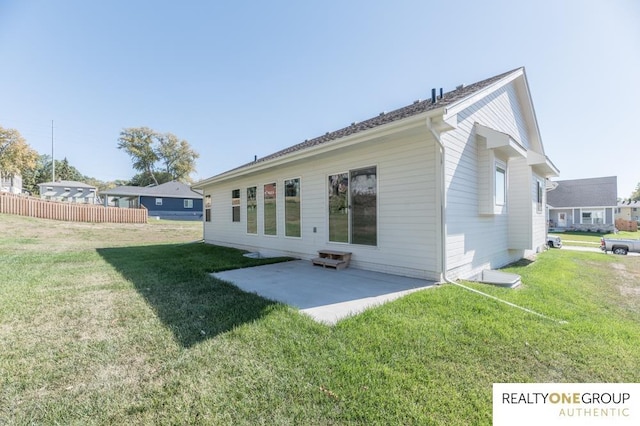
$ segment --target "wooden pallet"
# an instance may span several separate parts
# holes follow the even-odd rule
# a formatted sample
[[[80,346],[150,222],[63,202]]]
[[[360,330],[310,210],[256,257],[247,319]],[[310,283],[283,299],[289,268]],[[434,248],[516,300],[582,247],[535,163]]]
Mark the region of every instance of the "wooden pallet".
[[[330,250],[319,250],[318,253],[319,256],[313,259],[312,260],[312,264],[320,266],[334,268],[337,270],[345,269],[349,264],[351,256],[351,252],[345,252]]]

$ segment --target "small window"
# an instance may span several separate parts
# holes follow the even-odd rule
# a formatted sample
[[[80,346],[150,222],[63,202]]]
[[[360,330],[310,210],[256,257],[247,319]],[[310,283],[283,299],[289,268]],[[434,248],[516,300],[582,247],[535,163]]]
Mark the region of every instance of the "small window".
[[[276,188],[276,183],[272,183],[263,185],[263,219],[264,227],[263,231],[264,235],[277,235],[277,216],[276,201],[277,197]]]
[[[155,205],[158,206],[162,206],[163,204],[163,199],[161,198],[156,198],[155,201]]]
[[[247,233],[252,234],[257,234],[257,197],[256,199],[257,191],[257,187],[253,186],[246,189],[246,198],[247,202],[246,211]]]
[[[495,167],[495,204],[499,206],[505,205],[506,201],[506,167],[501,164],[497,163]]]
[[[300,190],[300,178],[284,180],[285,204],[285,236],[294,237],[301,237],[301,213]]]
[[[236,189],[232,191],[232,221],[235,222],[240,222],[240,189]]]
[[[542,181],[538,180],[537,181],[537,206],[536,204],[537,209],[537,213],[541,213],[543,209],[543,185]]]
[[[184,203],[183,204],[185,209],[192,209],[193,207],[193,200],[191,199],[183,199]]]
[[[205,221],[207,222],[211,222],[211,208],[212,204],[211,199],[211,195],[205,195],[205,203],[204,201],[205,209]]]

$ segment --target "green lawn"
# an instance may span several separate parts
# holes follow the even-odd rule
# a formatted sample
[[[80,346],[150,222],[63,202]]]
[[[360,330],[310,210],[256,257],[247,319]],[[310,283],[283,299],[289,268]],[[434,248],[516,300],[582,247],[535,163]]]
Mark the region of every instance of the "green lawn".
[[[449,425],[491,424],[491,395],[493,382],[640,382],[640,264],[638,258],[556,250],[543,253],[536,262],[508,268],[522,275],[524,285],[515,291],[474,284],[468,285],[567,323],[546,320],[451,285],[419,292],[329,327],[317,323],[289,307],[249,294],[209,277],[206,272],[254,264],[259,261],[242,257],[240,252],[201,244],[201,223],[162,222],[145,225],[73,224],[0,215],[0,424],[213,424],[217,425],[292,424],[386,424]]]
[[[607,238],[630,239],[640,239],[640,232],[631,232],[621,231],[617,234],[609,233],[597,233],[574,231],[569,232],[553,233],[550,232],[549,235],[555,235],[560,237],[563,241],[563,245],[591,247],[599,247],[601,238],[603,237]]]

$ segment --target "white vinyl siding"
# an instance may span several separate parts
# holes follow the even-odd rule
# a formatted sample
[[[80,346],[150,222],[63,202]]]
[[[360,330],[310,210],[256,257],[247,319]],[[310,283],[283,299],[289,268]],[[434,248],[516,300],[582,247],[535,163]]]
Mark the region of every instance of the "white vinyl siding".
[[[509,135],[526,149],[530,149],[529,130],[520,108],[517,91],[511,83],[472,105],[458,114],[457,128],[442,135],[447,148],[445,171],[447,202],[446,214],[447,232],[447,266],[450,278],[471,275],[485,269],[497,268],[522,258],[526,250],[532,250],[538,243],[532,241],[531,228],[531,170],[523,158],[512,158],[507,160],[507,214],[473,214],[483,211],[482,204],[493,191],[493,186],[480,179],[480,160],[490,161],[489,152],[482,152],[482,143],[476,143],[474,124],[478,123]],[[526,233],[509,235],[521,226]],[[485,213],[492,213],[493,206],[485,205]]]
[[[438,236],[435,171],[436,145],[425,126],[418,130],[411,129],[391,138],[378,139],[325,153],[321,157],[293,163],[206,187],[205,191],[213,195],[213,203],[220,202],[236,187],[262,186],[265,182],[276,182],[278,187],[283,187],[285,178],[300,176],[300,193],[304,201],[301,205],[301,238],[286,238],[283,231],[271,237],[263,237],[263,191],[258,190],[258,235],[247,235],[245,223],[232,223],[223,216],[231,214],[223,209],[214,209],[212,222],[205,224],[205,242],[307,259],[315,257],[320,249],[348,250],[353,253],[351,260],[353,267],[429,279],[438,279]],[[328,229],[327,179],[329,175],[342,170],[351,170],[376,165],[378,185],[378,225],[377,246],[368,246],[329,242]],[[284,191],[277,191],[277,205],[278,229],[285,229]]]

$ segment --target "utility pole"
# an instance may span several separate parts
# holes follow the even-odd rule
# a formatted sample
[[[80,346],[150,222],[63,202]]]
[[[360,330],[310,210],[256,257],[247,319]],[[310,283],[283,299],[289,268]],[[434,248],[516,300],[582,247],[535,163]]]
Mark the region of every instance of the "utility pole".
[[[55,166],[54,147],[54,130],[53,126],[54,121],[52,119],[51,130],[51,150],[52,156],[51,154],[52,160],[52,182],[55,182]]]

